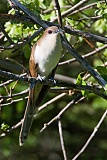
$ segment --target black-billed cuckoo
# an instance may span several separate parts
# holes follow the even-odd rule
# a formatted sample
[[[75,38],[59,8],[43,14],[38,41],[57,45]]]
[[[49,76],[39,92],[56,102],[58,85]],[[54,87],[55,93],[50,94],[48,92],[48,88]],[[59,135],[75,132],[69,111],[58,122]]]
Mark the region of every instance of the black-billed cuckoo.
[[[53,27],[48,27],[44,32],[44,33],[40,39],[36,42],[32,48],[32,50],[29,63],[30,76],[33,77],[37,78],[39,74],[42,77],[48,77],[57,65],[61,56],[61,53],[62,47],[60,33],[62,31],[55,26],[51,26]],[[49,88],[50,87],[40,84],[36,84],[38,85],[32,86],[30,84],[29,94],[27,104],[21,129],[19,139],[19,143],[21,147],[25,141],[26,140],[30,130],[33,119],[33,118],[35,111],[35,107],[38,107],[40,104],[46,93],[47,88]]]

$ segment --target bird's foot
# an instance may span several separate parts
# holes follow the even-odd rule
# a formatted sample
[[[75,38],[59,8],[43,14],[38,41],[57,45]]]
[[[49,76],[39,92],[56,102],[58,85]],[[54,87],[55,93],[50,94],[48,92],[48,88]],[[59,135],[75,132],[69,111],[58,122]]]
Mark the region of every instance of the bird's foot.
[[[37,79],[41,81],[39,82],[42,82],[48,78],[45,76],[40,76],[39,73]]]
[[[55,86],[56,84],[56,80],[52,77],[50,77],[50,81],[53,83],[54,83]]]

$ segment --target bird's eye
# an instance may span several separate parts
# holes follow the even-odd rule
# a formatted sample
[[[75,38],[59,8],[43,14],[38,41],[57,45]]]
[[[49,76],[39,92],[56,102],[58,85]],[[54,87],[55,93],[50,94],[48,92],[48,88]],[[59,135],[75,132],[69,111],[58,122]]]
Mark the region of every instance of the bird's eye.
[[[52,34],[52,30],[48,30],[48,33],[51,34]]]

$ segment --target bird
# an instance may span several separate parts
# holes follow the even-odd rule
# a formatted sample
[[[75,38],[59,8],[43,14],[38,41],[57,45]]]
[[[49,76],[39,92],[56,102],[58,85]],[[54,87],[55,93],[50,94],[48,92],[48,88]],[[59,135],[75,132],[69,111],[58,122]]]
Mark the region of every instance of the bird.
[[[33,45],[30,57],[29,64],[29,68],[30,76],[36,78],[41,77],[41,79],[44,79],[49,77],[55,69],[61,57],[62,48],[62,44],[61,37],[62,30],[56,26],[52,26],[46,28],[41,38]],[[33,121],[33,117],[35,112],[36,107],[38,107],[48,91],[50,87],[39,83],[39,84],[36,85],[30,84],[29,91],[29,93],[26,107],[23,120],[22,121],[21,129],[19,137],[19,145],[22,146],[26,140],[30,131],[31,126]]]

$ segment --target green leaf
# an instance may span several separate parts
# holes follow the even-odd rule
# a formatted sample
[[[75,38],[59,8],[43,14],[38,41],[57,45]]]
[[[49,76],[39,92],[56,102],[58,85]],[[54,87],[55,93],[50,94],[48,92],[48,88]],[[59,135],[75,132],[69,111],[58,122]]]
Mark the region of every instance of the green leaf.
[[[102,16],[103,18],[107,20],[107,13],[104,13]]]
[[[6,131],[9,127],[9,125],[4,123],[2,123],[1,126],[1,130]]]
[[[104,66],[97,66],[96,68],[97,70],[103,78],[107,81],[107,68]]]
[[[82,85],[86,86],[86,82],[82,79],[81,74],[82,74],[84,73],[80,73],[77,78],[76,83],[76,84],[81,85]],[[84,90],[81,90],[81,92],[83,96],[88,98],[89,92]]]
[[[102,11],[102,9],[99,9],[95,11],[95,16],[101,15]]]
[[[79,74],[76,81],[76,84],[82,84],[82,79],[81,74]]]

